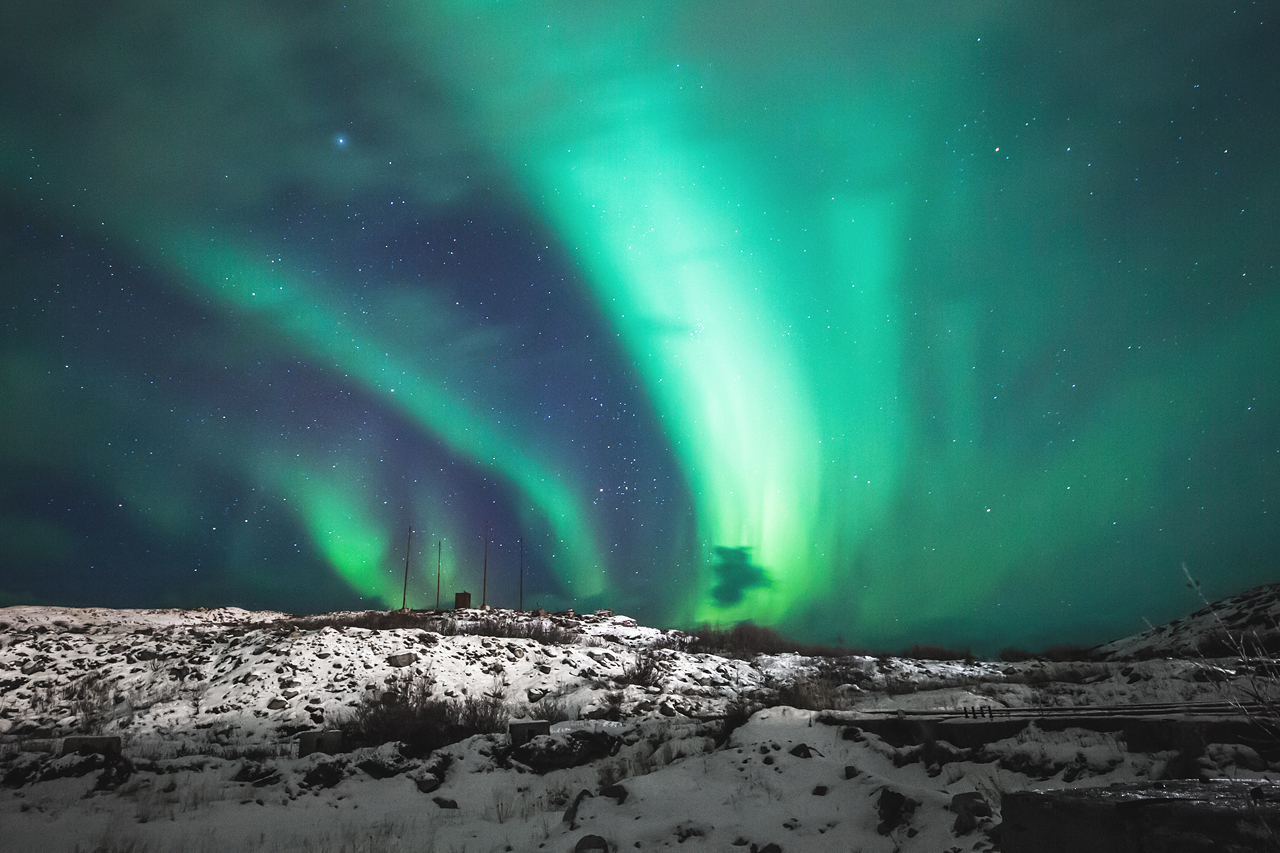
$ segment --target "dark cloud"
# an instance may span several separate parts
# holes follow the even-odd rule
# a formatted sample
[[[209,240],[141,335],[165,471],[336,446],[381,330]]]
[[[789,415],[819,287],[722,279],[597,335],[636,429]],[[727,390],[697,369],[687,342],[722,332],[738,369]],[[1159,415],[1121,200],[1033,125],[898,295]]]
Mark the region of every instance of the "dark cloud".
[[[746,547],[727,547],[719,546],[714,549],[715,559],[711,567],[718,581],[711,591],[711,595],[719,606],[728,607],[739,604],[748,590],[770,587],[771,582],[763,568],[751,562],[751,549]]]

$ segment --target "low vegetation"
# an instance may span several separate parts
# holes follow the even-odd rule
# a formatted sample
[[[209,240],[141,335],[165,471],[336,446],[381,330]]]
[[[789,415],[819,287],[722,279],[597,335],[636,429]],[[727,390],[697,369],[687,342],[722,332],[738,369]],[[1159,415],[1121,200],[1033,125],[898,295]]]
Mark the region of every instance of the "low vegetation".
[[[422,673],[410,680],[394,684],[382,694],[367,693],[350,715],[336,724],[352,747],[376,746],[397,740],[403,744],[402,750],[408,757],[421,757],[440,747],[455,743],[473,735],[504,732],[510,718],[502,693],[497,688],[481,695],[452,698],[434,694],[434,680],[429,673]]]
[[[545,644],[563,645],[577,642],[581,636],[576,632],[557,624],[549,619],[525,619],[496,618],[471,620],[449,615],[449,611],[394,610],[330,614],[300,617],[291,622],[299,630],[317,630],[323,628],[359,628],[378,631],[408,628],[426,630],[444,636],[462,635],[517,639],[529,639]]]

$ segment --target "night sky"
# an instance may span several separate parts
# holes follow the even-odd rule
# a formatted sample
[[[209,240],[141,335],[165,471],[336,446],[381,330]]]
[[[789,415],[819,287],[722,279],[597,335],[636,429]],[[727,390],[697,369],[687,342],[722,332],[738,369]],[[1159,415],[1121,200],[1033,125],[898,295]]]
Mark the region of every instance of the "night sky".
[[[445,603],[464,588],[479,602],[489,525],[487,604],[516,606],[522,539],[525,607],[611,608],[663,627],[754,620],[803,639],[891,649],[916,641],[994,649],[1106,641],[1197,609],[1183,566],[1216,598],[1280,576],[1280,2],[799,2],[224,2],[46,2],[0,4],[0,401],[0,605],[238,606],[302,611],[399,606],[410,528],[409,606],[434,607],[438,555]]]

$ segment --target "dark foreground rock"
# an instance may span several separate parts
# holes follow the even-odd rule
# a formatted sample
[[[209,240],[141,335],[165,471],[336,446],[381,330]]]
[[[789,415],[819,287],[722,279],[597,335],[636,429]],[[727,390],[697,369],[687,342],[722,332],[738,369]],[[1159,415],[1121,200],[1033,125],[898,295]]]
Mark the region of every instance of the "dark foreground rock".
[[[1209,782],[1176,781],[1067,790],[1011,792],[1003,796],[1001,836],[1003,853],[1139,853],[1189,853],[1273,851],[1277,849],[1276,827],[1280,827],[1280,785],[1252,780],[1216,780]]]

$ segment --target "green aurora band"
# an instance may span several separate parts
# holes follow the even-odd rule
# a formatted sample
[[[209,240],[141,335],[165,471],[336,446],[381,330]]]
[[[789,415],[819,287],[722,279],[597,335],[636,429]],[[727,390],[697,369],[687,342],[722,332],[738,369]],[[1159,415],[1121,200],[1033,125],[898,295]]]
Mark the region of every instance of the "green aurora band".
[[[455,359],[465,344],[440,319],[448,310],[422,292],[384,288],[381,308],[348,319],[332,289],[313,282],[302,288],[274,269],[270,261],[251,263],[249,250],[234,251],[203,241],[177,238],[163,241],[167,256],[178,260],[180,275],[200,295],[219,304],[224,310],[249,316],[297,351],[332,364],[333,370],[405,415],[423,431],[457,454],[503,474],[552,529],[568,552],[557,565],[574,595],[588,601],[603,593],[603,561],[575,494],[585,494],[586,486],[567,487],[554,461],[536,458],[531,447],[521,447],[517,431],[481,414],[472,403],[449,392],[436,373],[441,359],[435,347],[447,348]],[[364,594],[392,605],[402,587],[385,571],[400,543],[376,509],[353,499],[341,483],[352,476],[291,468],[276,472],[280,493],[301,495],[307,525],[316,544],[343,577]],[[420,527],[448,530],[455,539],[462,535],[456,521],[443,523],[444,507],[413,516]],[[538,520],[530,516],[525,522],[536,529]]]
[[[962,230],[970,210],[983,208],[983,183],[1024,179],[1012,157],[1043,156],[1010,131],[1006,144],[978,153],[945,178],[923,163],[942,134],[948,104],[978,102],[979,22],[921,16],[905,23],[862,3],[820,16],[711,4],[683,17],[666,4],[643,4],[624,16],[594,15],[580,4],[549,16],[542,8],[464,3],[421,21],[418,30],[437,69],[443,64],[471,118],[573,248],[621,342],[639,368],[695,493],[701,550],[747,547],[766,574],[736,602],[715,596],[716,574],[708,564],[675,621],[762,621],[804,635],[846,633],[869,641],[945,635],[958,614],[993,613],[988,603],[1013,587],[1083,605],[1069,587],[1101,581],[1092,568],[1069,566],[1074,546],[1148,524],[1162,498],[1152,490],[1170,461],[1167,448],[1193,443],[1185,416],[1246,385],[1240,374],[1275,369],[1276,302],[1170,370],[1125,370],[1096,392],[1090,423],[1075,438],[1031,450],[979,432],[1002,383],[987,390],[974,373],[992,344],[978,338],[986,293],[951,293],[942,308],[948,328],[919,365],[904,364],[904,351],[920,331],[910,297],[911,219],[925,203],[944,226]],[[994,325],[1006,366],[1043,348],[1012,314]],[[907,373],[928,369],[938,406]],[[1157,400],[1158,388],[1181,387],[1181,399]],[[979,106],[974,123],[1000,123]],[[1034,402],[1012,418],[1036,419]],[[946,431],[927,429],[941,414]],[[1076,579],[1043,575],[1075,570]],[[1185,382],[1187,363],[1199,381]]]
[[[353,311],[348,282],[309,272],[312,260],[225,225],[214,202],[257,211],[271,199],[275,170],[332,192],[392,186],[422,210],[450,211],[474,191],[458,173],[502,183],[559,236],[624,360],[633,367],[695,509],[693,552],[648,582],[674,586],[650,621],[686,625],[754,620],[804,638],[870,645],[1100,640],[1185,611],[1179,564],[1219,580],[1228,591],[1275,578],[1280,297],[1274,264],[1276,166],[1260,128],[1225,144],[1188,81],[1191,57],[1212,58],[1197,38],[1196,7],[1183,3],[1161,21],[1121,21],[1108,54],[1132,54],[1124,78],[1095,70],[1090,24],[993,2],[965,12],[942,4],[396,2],[368,11],[346,37],[387,74],[413,81],[359,101],[384,136],[339,169],[312,145],[284,140],[265,164],[251,123],[224,101],[167,111],[175,93],[144,94],[112,125],[118,151],[146,149],[105,169],[106,154],[75,150],[46,189],[22,181],[32,150],[70,143],[34,133],[4,140],[4,173],[26,199],[46,194],[80,206],[68,216],[133,248],[187,300],[246,321],[273,347],[309,360],[489,476],[509,492],[525,534],[556,543],[553,602],[578,608],[636,602],[632,557],[612,552],[593,501],[600,489],[576,452],[550,428],[512,411],[504,390],[464,390],[452,379],[475,364],[503,358],[472,317],[410,283],[387,283]],[[443,499],[446,477],[419,482],[409,507],[387,508],[362,474],[383,460],[319,445],[247,450],[236,437],[192,438],[284,501],[325,561],[354,591],[397,607],[405,522],[430,539],[474,537],[477,521]],[[241,24],[232,13],[198,15],[181,32],[213,56],[237,56],[265,93],[256,119],[287,113],[294,93],[314,89],[280,69],[295,21],[285,14]],[[186,209],[181,177],[205,147],[246,174],[237,190],[196,191],[204,208]],[[5,389],[41,413],[46,364],[6,358]],[[10,426],[10,457],[94,469],[48,446],[12,449],[44,429],[34,418],[29,435]],[[179,537],[197,499],[170,499],[164,525]],[[166,504],[163,476],[119,485]],[[347,14],[334,6],[313,22],[336,40]],[[307,131],[331,117],[299,93]],[[1225,59],[1195,79],[1230,79]],[[453,554],[448,575],[475,581]],[[1222,29],[1219,49],[1229,52],[1238,30]]]

